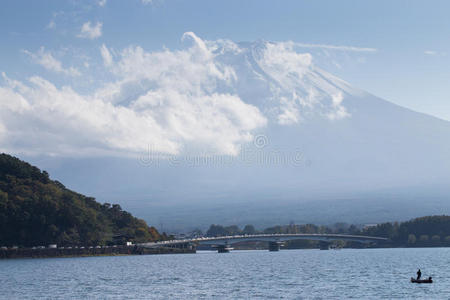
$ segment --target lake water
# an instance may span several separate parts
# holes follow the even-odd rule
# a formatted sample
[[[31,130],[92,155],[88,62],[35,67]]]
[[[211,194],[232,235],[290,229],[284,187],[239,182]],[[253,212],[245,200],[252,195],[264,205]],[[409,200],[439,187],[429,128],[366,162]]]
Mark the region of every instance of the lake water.
[[[450,299],[450,248],[418,248],[416,249],[345,249],[336,251],[304,250],[283,250],[279,252],[257,251],[234,251],[230,253],[200,252],[196,254],[73,258],[29,259],[0,260],[0,298],[7,299],[71,298],[76,299],[180,299],[247,299],[251,298],[264,299],[343,299],[347,298],[368,299],[387,298]],[[423,277],[433,276],[434,284],[413,284],[409,282],[411,276],[415,275],[418,267],[422,269]]]

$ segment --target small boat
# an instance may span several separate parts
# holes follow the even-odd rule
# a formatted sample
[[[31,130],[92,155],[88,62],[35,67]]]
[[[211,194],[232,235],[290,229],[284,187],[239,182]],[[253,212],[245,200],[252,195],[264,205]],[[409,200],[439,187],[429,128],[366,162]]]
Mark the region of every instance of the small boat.
[[[411,283],[433,283],[432,277],[430,277],[427,279],[416,279],[411,277]]]

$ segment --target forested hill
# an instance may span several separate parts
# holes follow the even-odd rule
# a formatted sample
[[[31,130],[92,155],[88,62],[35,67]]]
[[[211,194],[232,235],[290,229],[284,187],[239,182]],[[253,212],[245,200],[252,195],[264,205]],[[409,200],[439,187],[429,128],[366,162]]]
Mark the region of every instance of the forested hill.
[[[383,223],[376,226],[370,227],[364,230],[364,234],[368,235],[386,237],[390,239],[393,245],[418,247],[439,246],[450,247],[450,216],[444,215],[439,216],[426,216],[399,223],[398,222],[390,223]]]
[[[7,154],[0,154],[0,246],[32,246],[54,244],[70,246],[79,245],[103,245],[121,243],[127,241],[140,242],[166,239],[165,235],[161,235],[154,227],[149,227],[145,221],[133,217],[130,213],[123,211],[119,205],[112,205],[108,203],[100,204],[93,198],[82,195],[65,188],[60,182],[51,180],[48,173]]]

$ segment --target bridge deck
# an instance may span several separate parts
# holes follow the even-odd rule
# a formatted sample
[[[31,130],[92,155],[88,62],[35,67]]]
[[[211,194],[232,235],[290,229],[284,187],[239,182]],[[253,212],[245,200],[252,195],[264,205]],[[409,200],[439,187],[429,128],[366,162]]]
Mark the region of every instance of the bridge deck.
[[[144,243],[138,245],[145,247],[161,247],[174,245],[187,243],[192,244],[208,244],[212,245],[217,244],[232,244],[244,241],[257,241],[280,242],[292,240],[297,240],[301,239],[308,240],[331,241],[338,240],[352,241],[364,243],[378,242],[387,241],[387,238],[355,235],[335,234],[257,234],[255,235],[238,235],[232,236],[210,237],[206,237],[190,239],[172,240],[153,243]]]

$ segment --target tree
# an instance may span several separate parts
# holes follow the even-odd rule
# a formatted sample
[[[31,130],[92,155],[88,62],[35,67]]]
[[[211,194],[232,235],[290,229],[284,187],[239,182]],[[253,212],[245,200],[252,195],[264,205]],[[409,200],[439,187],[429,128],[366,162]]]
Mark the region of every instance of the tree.
[[[223,236],[227,235],[227,232],[223,226],[219,225],[212,224],[206,233],[206,236],[209,237]]]
[[[201,237],[203,236],[203,233],[201,229],[197,228],[193,230],[190,235],[194,238]]]
[[[427,244],[429,239],[428,235],[424,234],[425,235],[420,235],[419,240],[422,244]]]
[[[360,229],[359,231],[358,227],[353,224],[348,228],[348,233],[353,235],[358,234],[360,234]]]
[[[242,231],[243,235],[244,234],[252,235],[257,233],[257,232],[253,225],[246,225]]]
[[[446,245],[450,245],[450,236],[446,236],[444,239],[444,241]]]
[[[225,227],[226,233],[226,235],[240,235],[241,233],[241,231],[238,226],[234,225],[229,226]]]
[[[440,243],[440,236],[438,235],[433,235],[431,239],[431,240],[434,246],[435,245],[439,245]]]
[[[408,237],[408,245],[414,245],[416,242],[416,236],[413,234],[409,234]]]

